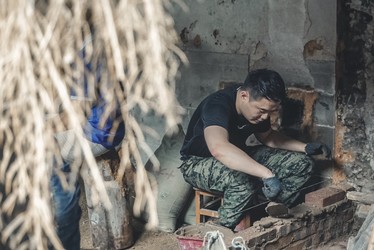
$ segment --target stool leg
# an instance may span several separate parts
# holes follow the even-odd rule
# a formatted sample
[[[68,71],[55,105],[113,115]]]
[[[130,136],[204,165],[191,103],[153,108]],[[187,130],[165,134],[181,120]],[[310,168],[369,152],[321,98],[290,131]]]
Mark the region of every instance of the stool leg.
[[[196,215],[196,224],[199,224],[201,221],[201,217],[200,213],[201,203],[200,192],[196,190],[195,193],[195,207],[196,213],[195,211]]]

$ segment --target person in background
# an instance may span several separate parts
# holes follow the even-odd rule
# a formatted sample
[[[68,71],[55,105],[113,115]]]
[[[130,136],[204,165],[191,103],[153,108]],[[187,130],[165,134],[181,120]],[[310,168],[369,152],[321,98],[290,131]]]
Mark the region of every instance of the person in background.
[[[107,103],[100,92],[100,88],[96,87],[96,98],[90,98],[87,94],[88,83],[85,77],[83,81],[85,92],[84,96],[78,96],[72,90],[71,99],[75,102],[86,102],[90,107],[90,111],[86,123],[83,127],[84,134],[95,157],[102,155],[111,150],[118,150],[125,135],[125,128],[119,107],[109,115],[103,124],[101,124]],[[78,181],[75,182],[73,190],[65,190],[62,186],[59,176],[54,171],[51,179],[52,199],[54,208],[57,234],[61,241],[64,248],[68,250],[80,250],[80,240],[79,221],[81,217],[81,209],[79,205],[80,191],[80,186]],[[60,168],[68,179],[71,171],[70,166],[72,163],[77,164],[83,162],[83,155],[74,133],[73,130],[66,130],[55,134],[55,138],[60,148],[63,160],[63,164]],[[92,70],[90,63],[86,64],[86,70]]]
[[[190,121],[183,145],[180,151],[182,163],[180,169],[186,182],[195,187],[209,192],[223,194],[223,203],[219,209],[219,218],[217,222],[221,225],[233,229],[240,221],[243,215],[242,211],[255,202],[258,189],[256,183],[261,182],[263,194],[271,201],[266,210],[272,216],[279,216],[296,202],[300,189],[308,180],[311,176],[313,168],[313,161],[310,156],[323,154],[329,159],[331,151],[327,145],[318,142],[306,143],[290,138],[271,128],[270,116],[273,112],[277,112],[286,98],[286,91],[284,81],[277,72],[266,69],[259,69],[249,73],[243,84],[233,85],[209,95],[199,104]],[[253,146],[246,146],[246,140],[252,133],[263,145]]]

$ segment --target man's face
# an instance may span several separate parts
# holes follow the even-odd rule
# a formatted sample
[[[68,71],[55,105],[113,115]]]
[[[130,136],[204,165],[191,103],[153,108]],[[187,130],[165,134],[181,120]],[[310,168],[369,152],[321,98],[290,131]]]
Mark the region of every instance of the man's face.
[[[269,118],[269,116],[273,113],[278,111],[280,107],[280,104],[276,102],[271,101],[265,98],[260,98],[262,99],[255,100],[251,97],[247,91],[248,94],[246,95],[241,94],[240,96],[241,100],[241,104],[239,109],[239,113],[245,117],[250,123],[255,124],[259,123]]]

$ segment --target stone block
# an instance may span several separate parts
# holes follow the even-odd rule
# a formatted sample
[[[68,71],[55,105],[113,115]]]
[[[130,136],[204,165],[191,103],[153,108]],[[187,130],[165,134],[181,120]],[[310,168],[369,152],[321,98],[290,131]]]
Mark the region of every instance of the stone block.
[[[305,203],[308,205],[314,206],[322,208],[333,204],[339,201],[342,201],[345,197],[345,192],[341,190],[329,187],[326,187],[310,193],[309,193],[305,195]]]
[[[315,124],[328,126],[332,127],[335,126],[335,101],[334,96],[330,95],[326,95],[322,93],[320,93],[316,102],[314,106],[314,120]]]
[[[314,80],[314,88],[325,93],[334,94],[335,90],[335,61],[333,60],[307,60],[306,62],[312,76]]]

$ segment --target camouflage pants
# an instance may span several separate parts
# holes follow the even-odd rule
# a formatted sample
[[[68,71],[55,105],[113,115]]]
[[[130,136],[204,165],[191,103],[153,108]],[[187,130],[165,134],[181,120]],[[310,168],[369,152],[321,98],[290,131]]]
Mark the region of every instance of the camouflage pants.
[[[261,190],[257,184],[260,183],[260,179],[238,171],[231,170],[213,157],[204,158],[202,157],[192,156],[183,162],[180,168],[185,180],[193,186],[206,191],[223,194],[223,203],[219,210],[219,221],[221,225],[231,228],[235,227],[241,219],[242,214],[238,212],[253,204],[256,197],[256,193]],[[311,158],[302,153],[270,148],[265,146],[256,146],[254,147],[248,147],[247,153],[256,161],[270,169],[279,178],[282,183],[282,190],[276,201],[283,203],[290,207],[294,203],[299,194],[299,190],[307,181],[311,177],[311,173],[313,168],[313,162]]]

